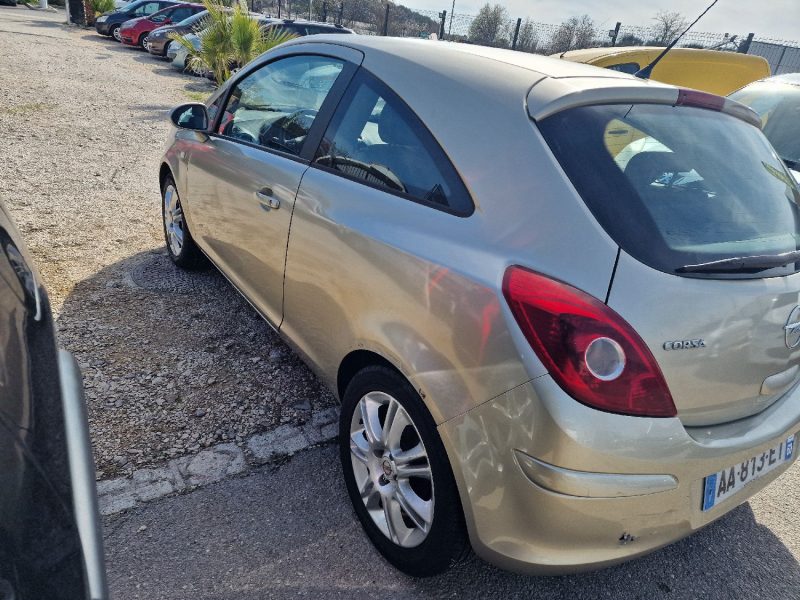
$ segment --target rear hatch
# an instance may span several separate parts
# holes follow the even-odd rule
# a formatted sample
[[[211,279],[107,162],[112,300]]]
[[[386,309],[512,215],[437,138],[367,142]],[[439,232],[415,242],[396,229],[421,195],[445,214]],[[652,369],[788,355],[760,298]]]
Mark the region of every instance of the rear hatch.
[[[729,114],[701,107],[658,104],[610,104],[566,109],[539,122],[540,129],[562,166],[596,219],[620,246],[620,255],[606,303],[631,324],[652,351],[664,375],[680,417],[687,426],[713,425],[745,417],[765,409],[795,384],[800,374],[800,222],[798,186],[758,128]]]

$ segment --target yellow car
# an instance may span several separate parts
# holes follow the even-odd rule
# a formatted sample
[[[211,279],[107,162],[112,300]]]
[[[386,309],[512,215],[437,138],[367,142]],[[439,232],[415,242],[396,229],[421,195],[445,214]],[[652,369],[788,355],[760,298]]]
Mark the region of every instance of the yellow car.
[[[688,87],[720,95],[726,95],[752,82],[770,76],[770,66],[763,57],[745,54],[714,50],[679,48],[674,48],[655,66],[651,79],[682,87]],[[576,50],[556,55],[564,59],[633,74],[654,60],[664,48],[658,47],[613,47]]]

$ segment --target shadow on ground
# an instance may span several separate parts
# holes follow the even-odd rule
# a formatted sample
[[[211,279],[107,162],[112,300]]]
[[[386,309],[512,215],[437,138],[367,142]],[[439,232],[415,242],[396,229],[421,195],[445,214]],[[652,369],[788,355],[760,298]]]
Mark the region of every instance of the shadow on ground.
[[[381,559],[365,537],[350,508],[341,478],[336,448],[328,447],[304,452],[274,471],[262,471],[245,478],[225,481],[185,496],[166,499],[107,521],[106,540],[113,598],[252,600],[268,598],[374,598],[383,600],[420,598],[541,599],[736,599],[740,598],[795,599],[800,585],[800,569],[792,554],[769,528],[759,524],[747,503],[691,537],[633,562],[593,573],[559,577],[527,577],[501,571],[474,557],[442,576],[418,581],[401,575]]]
[[[310,371],[214,268],[186,273],[174,266],[164,251],[156,250],[132,255],[78,283],[65,299],[57,319],[61,344],[76,355],[83,371],[99,478],[104,479],[178,456],[195,453],[209,444],[232,441],[242,443],[248,435],[290,422],[298,425],[334,403],[334,399]]]

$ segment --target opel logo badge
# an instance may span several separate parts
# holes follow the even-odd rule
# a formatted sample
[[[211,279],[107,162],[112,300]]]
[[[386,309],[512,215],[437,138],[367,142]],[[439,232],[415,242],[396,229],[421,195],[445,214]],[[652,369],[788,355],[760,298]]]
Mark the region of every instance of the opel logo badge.
[[[800,346],[800,305],[796,305],[791,311],[784,327],[785,337],[785,344],[787,348],[794,349]]]

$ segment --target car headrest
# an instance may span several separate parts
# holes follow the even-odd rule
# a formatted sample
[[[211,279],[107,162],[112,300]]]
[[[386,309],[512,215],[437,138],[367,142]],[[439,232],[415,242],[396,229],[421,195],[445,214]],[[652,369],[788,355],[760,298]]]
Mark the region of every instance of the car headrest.
[[[379,117],[378,124],[378,132],[382,141],[391,145],[412,146],[416,145],[417,141],[416,137],[408,128],[404,119],[387,103],[383,108]]]
[[[639,152],[630,159],[625,168],[625,174],[631,183],[636,187],[648,186],[665,173],[687,172],[692,169],[686,165],[682,165],[680,160],[673,152],[655,151]]]

